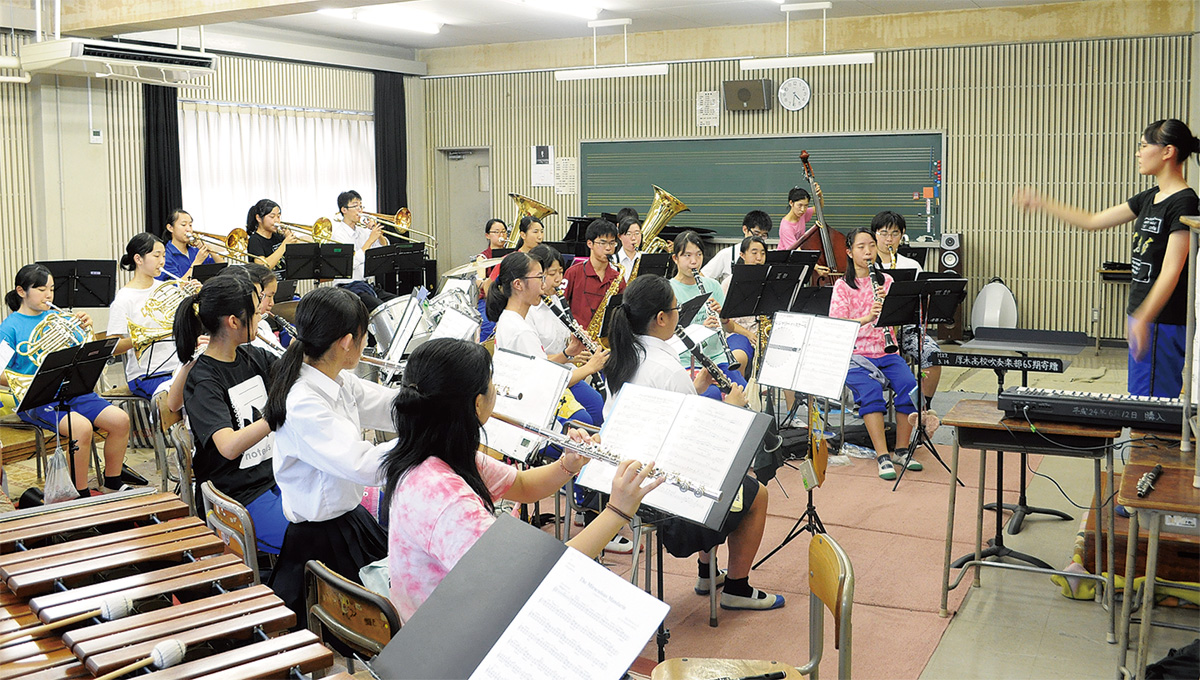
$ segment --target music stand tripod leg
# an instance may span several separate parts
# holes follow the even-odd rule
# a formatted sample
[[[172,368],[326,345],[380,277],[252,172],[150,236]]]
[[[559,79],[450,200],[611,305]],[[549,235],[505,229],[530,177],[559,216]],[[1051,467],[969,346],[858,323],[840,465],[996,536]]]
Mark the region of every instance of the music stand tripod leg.
[[[917,423],[910,436],[909,447],[910,456],[914,453],[917,446],[923,446],[944,469],[953,476],[954,473],[937,451],[924,425],[924,399],[920,352],[924,344],[924,324],[918,324],[918,355],[916,373],[918,403],[914,405],[917,409]],[[902,465],[892,490],[896,492],[908,466]],[[920,303],[921,307],[920,318],[925,319],[923,298]],[[955,483],[965,488],[965,484],[958,477],[954,475]],[[901,339],[903,336],[903,329],[901,329]]]
[[[1026,562],[1036,567],[1047,569],[1054,569],[1051,565],[1033,556],[1013,550],[1005,545],[1003,539],[1004,523],[1001,512],[997,512],[995,520],[995,537],[988,540],[988,547],[981,552],[980,559],[991,557],[1002,558],[1006,557]],[[997,505],[1002,504],[1003,492],[1003,452],[997,451],[997,488],[996,493]],[[952,566],[958,568],[975,557],[974,553],[957,559]]]

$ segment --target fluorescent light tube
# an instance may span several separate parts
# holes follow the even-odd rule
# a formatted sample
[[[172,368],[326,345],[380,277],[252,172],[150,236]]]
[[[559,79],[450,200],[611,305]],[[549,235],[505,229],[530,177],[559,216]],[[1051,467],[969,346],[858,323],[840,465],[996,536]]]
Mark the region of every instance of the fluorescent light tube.
[[[562,81],[645,76],[653,76],[668,75],[670,66],[666,64],[643,64],[637,65],[603,66],[558,70],[554,72],[556,81]]]
[[[602,8],[589,3],[572,0],[505,0],[513,4],[523,5],[529,8],[574,16],[590,20],[597,19]]]
[[[875,63],[875,54],[871,52],[863,52],[859,53],[840,53],[819,55],[744,59],[739,62],[742,71],[767,69],[835,65],[870,64]]]
[[[438,34],[443,24],[416,16],[401,8],[395,8],[387,6],[379,6],[350,9],[322,9],[317,11],[326,15],[344,19],[349,19],[384,27],[428,34]]]
[[[785,12],[798,11],[827,10],[832,8],[832,2],[815,2],[788,4],[782,5],[780,9]]]

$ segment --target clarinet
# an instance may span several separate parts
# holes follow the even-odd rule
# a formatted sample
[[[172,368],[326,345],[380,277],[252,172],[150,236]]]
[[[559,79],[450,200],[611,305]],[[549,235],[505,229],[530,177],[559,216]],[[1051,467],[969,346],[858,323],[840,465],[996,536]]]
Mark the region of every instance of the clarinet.
[[[718,326],[717,334],[722,346],[730,370],[738,370],[741,364],[735,360],[726,338],[724,330]],[[699,268],[693,268],[692,273],[699,292],[702,296],[707,293],[702,282]]]
[[[548,443],[576,453],[590,459],[603,461],[615,465],[621,460],[618,455],[598,444],[572,441],[568,436],[542,428],[530,423],[526,423],[494,412],[491,417],[547,439]],[[650,478],[665,478],[666,482],[676,487],[682,492],[694,494],[698,498],[705,497],[718,502],[722,496],[720,490],[711,490],[700,484],[690,481],[676,473],[668,472],[651,465]]]
[[[885,283],[884,274],[878,263],[874,262],[871,266],[875,295],[874,300],[877,302],[883,298],[879,293],[883,290]],[[885,353],[896,353],[899,349],[894,337],[891,327],[883,327],[885,345],[884,349]]]
[[[572,335],[578,339],[590,353],[595,354],[601,351],[602,347],[596,342],[591,337],[579,324],[568,311],[553,304],[553,298],[548,295],[542,295],[542,301],[568,329]],[[603,397],[607,388],[605,380],[601,372],[596,372],[587,377],[590,383]]]
[[[698,362],[708,371],[722,393],[729,394],[734,386],[730,379],[702,350],[686,333],[682,326],[677,326],[674,333],[684,344]]]

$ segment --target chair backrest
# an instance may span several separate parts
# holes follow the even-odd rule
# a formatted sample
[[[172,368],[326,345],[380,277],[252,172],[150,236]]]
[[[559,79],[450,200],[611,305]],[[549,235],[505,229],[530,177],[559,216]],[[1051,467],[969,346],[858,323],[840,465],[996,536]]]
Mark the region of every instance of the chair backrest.
[[[244,506],[215,488],[210,480],[201,484],[201,492],[204,502],[206,524],[225,541],[227,552],[237,555],[250,567],[253,573],[255,586],[260,583],[256,538],[252,521]]]
[[[170,426],[168,433],[168,438],[175,452],[177,465],[179,472],[180,497],[189,507],[194,515],[199,516],[195,495],[194,480],[192,473],[192,457],[194,449],[193,440],[185,422],[181,420]]]
[[[305,565],[306,602],[309,628],[321,638],[326,630],[337,639],[366,658],[375,656],[385,647],[401,626],[399,616],[389,599],[335,573],[319,561],[311,560]]]
[[[832,613],[835,625],[835,646],[839,651],[839,677],[849,678],[851,651],[851,620],[854,586],[854,577],[851,562],[842,548],[826,534],[816,534],[810,543],[809,552],[809,584],[812,600],[810,604],[810,653],[815,653],[818,662],[822,638],[823,616],[818,608],[822,605]]]
[[[167,392],[158,392],[154,397],[154,404],[158,412],[158,419],[164,435],[167,435],[171,427],[176,424],[183,421],[182,411],[172,411],[167,405]]]

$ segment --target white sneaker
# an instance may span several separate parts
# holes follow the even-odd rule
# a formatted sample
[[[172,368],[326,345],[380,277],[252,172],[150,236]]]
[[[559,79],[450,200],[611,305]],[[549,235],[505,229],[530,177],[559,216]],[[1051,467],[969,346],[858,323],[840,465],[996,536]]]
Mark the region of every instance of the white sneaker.
[[[633,543],[629,538],[618,535],[609,542],[605,548],[605,552],[609,552],[617,554],[632,554],[633,550]]]

